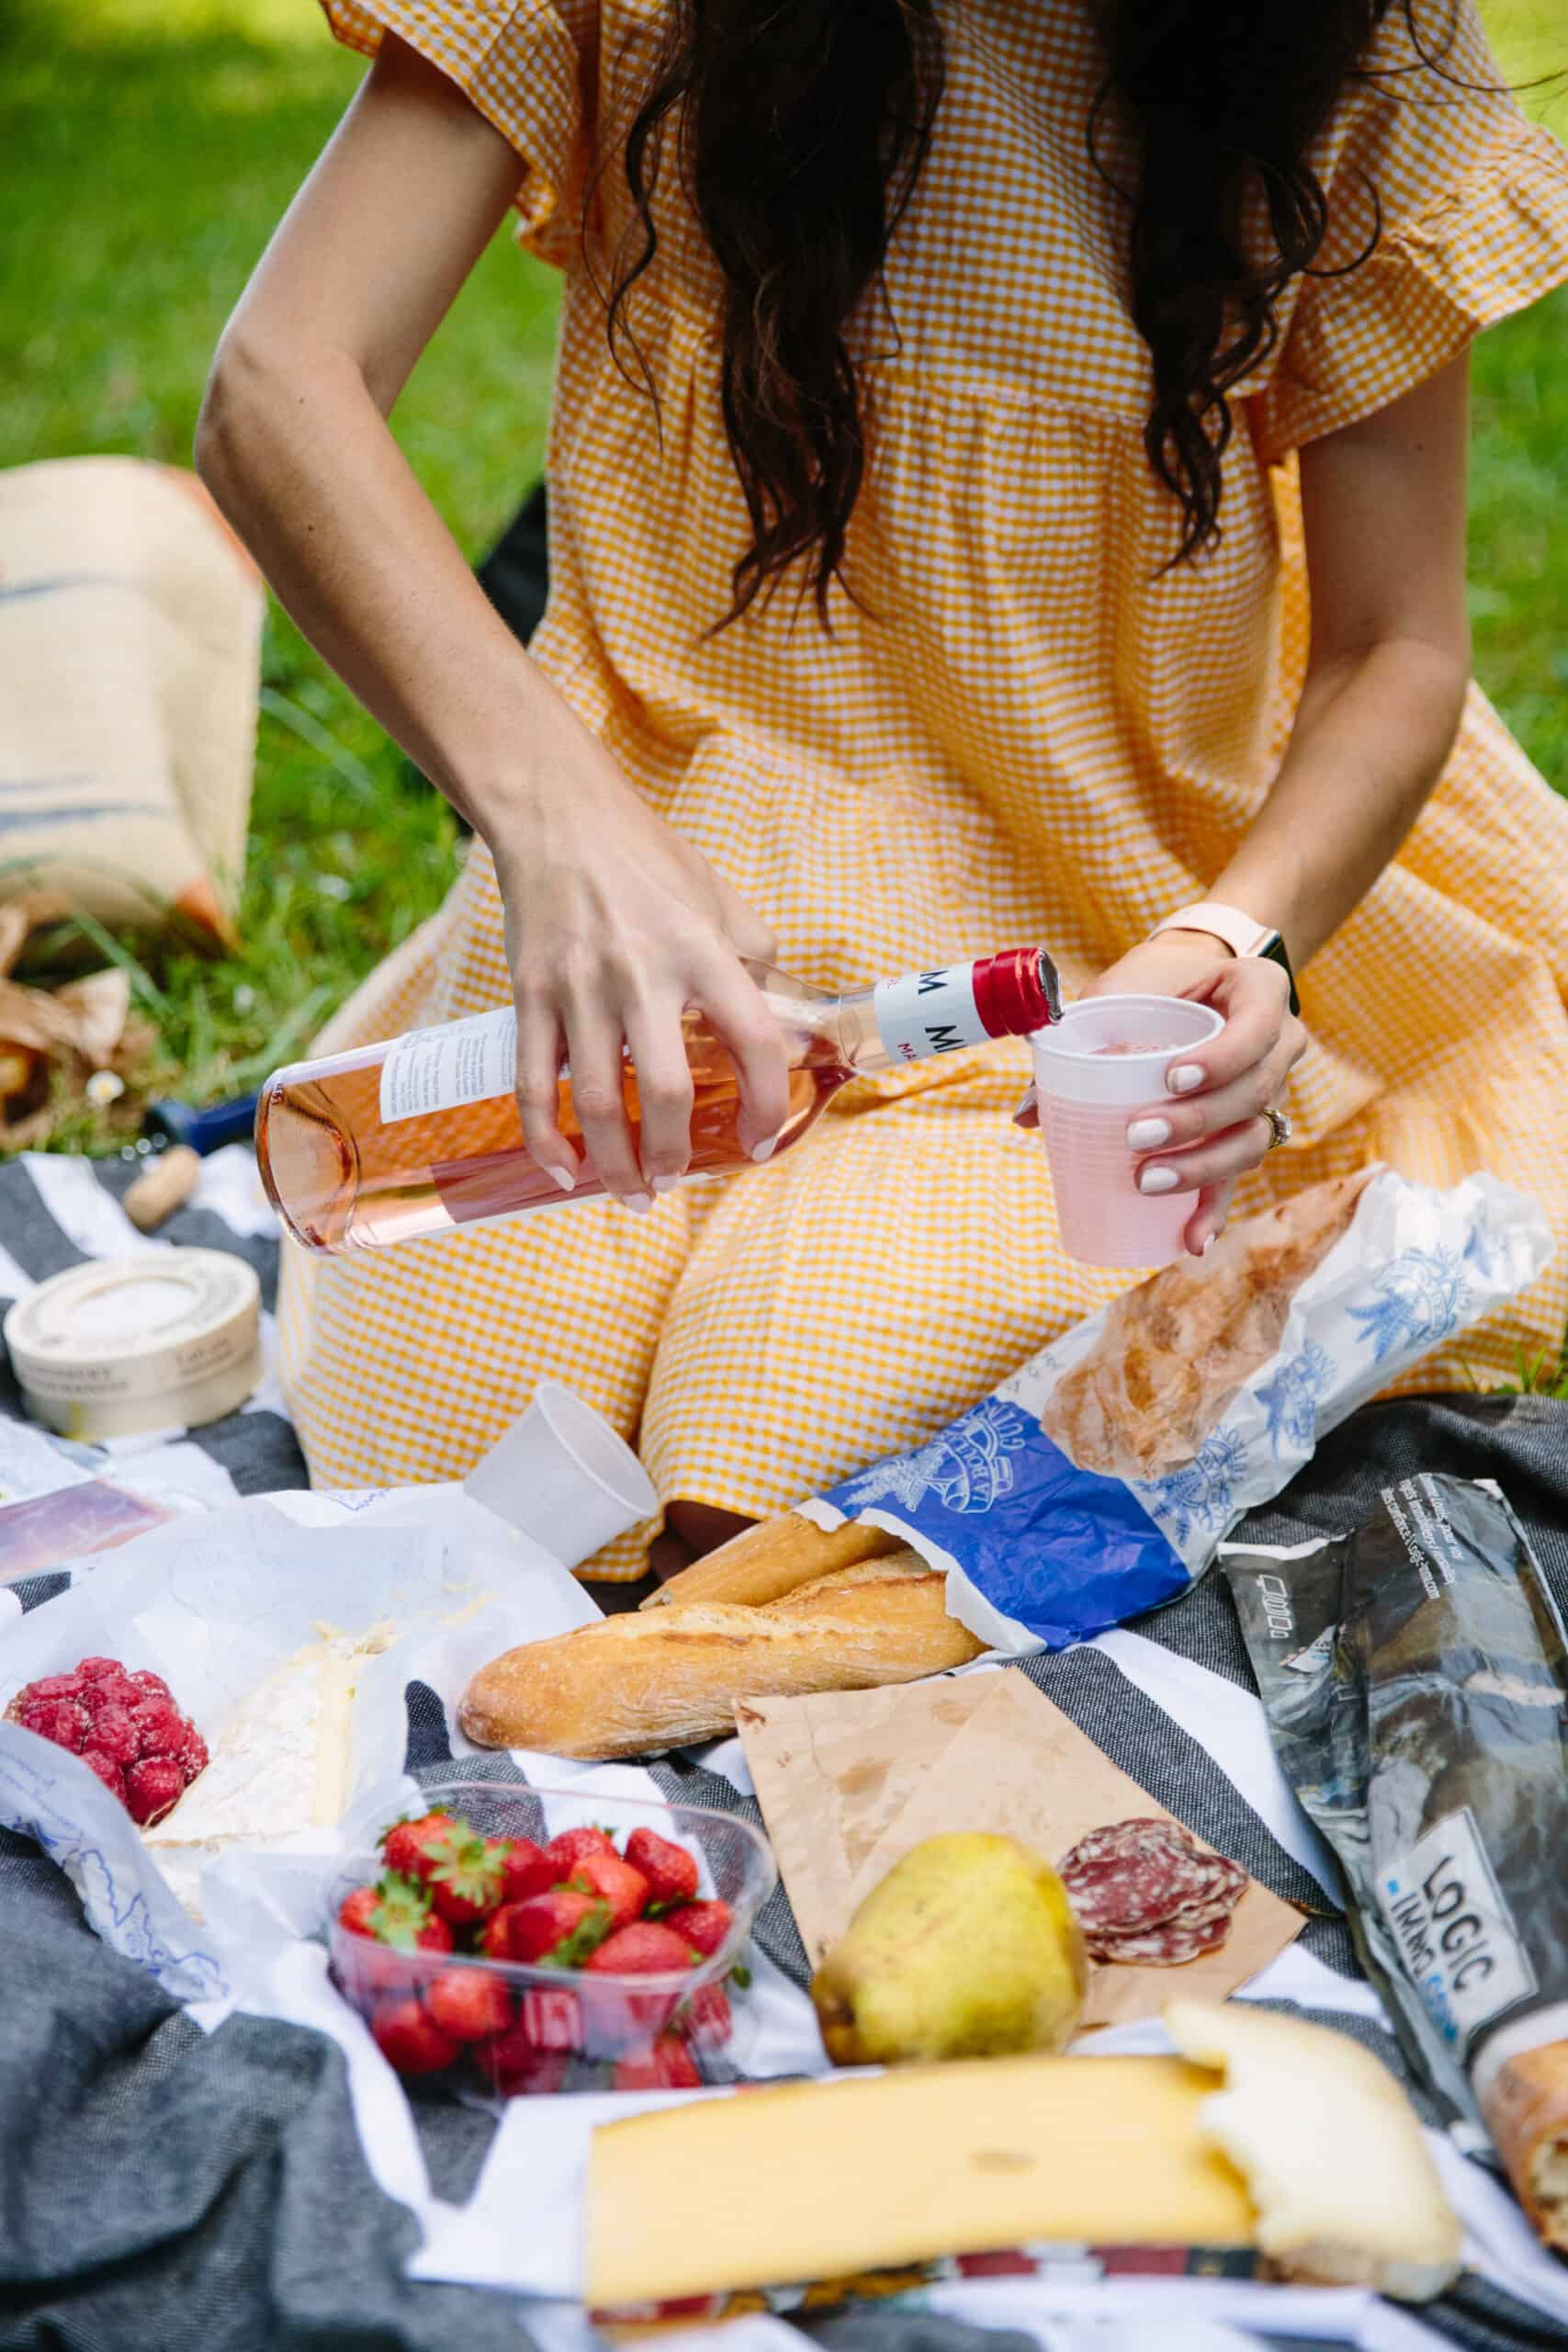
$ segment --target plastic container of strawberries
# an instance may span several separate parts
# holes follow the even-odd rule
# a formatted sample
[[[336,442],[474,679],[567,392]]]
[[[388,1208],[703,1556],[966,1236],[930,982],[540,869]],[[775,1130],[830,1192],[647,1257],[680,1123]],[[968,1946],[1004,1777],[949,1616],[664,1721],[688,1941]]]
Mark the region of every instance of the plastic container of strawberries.
[[[420,1804],[460,1816],[482,1838],[546,1844],[563,1829],[591,1826],[604,1829],[622,1853],[632,1832],[644,1827],[691,1853],[698,1865],[698,1900],[724,1902],[733,1917],[719,1947],[679,1971],[631,1974],[484,1957],[474,1951],[402,1951],[355,1933],[339,1922],[340,1908],[355,1889],[375,1884],[384,1869],[378,1840],[389,1823],[407,1810],[407,1788],[359,1810],[344,1825],[346,1843],[325,1886],[325,1934],[336,1988],[362,2016],[398,2070],[457,2093],[494,2098],[604,2090],[694,2087],[734,2082],[743,2074],[735,2052],[745,2021],[746,1951],[754,1916],[778,1882],[767,1838],[746,1820],[704,1808],[457,1775],[421,1786]],[[452,1994],[432,1996],[442,1976],[477,1971],[493,1990],[467,1986],[491,2012],[484,2035],[455,2042],[434,2024]]]

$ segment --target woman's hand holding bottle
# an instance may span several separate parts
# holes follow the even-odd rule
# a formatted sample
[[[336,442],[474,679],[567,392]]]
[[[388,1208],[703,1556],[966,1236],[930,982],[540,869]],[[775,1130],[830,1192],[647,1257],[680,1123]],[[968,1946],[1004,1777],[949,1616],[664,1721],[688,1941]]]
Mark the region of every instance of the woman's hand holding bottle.
[[[517,1096],[526,1148],[567,1191],[576,1181],[579,1159],[557,1123],[560,1065],[570,1065],[573,1103],[586,1149],[612,1193],[637,1210],[676,1184],[689,1165],[693,1085],[681,1023],[687,1007],[700,1012],[731,1054],[741,1081],[740,1139],[753,1159],[766,1159],[789,1111],[784,1036],[740,959],[771,964],[776,950],[772,933],[702,856],[638,797],[606,751],[563,709],[553,745],[540,745],[530,765],[538,775],[549,761],[550,779],[509,800],[504,818],[490,826],[518,1016]],[[634,1062],[640,1111],[640,1152],[633,1139],[625,1100],[623,1047]]]

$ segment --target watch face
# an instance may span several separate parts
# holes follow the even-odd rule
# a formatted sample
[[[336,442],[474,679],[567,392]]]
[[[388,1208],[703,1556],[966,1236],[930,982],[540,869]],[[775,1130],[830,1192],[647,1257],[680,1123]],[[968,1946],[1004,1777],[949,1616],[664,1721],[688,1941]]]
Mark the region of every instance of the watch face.
[[[1264,934],[1254,953],[1264,959],[1273,961],[1283,970],[1290,987],[1290,1009],[1293,1014],[1299,1015],[1300,1004],[1289,956],[1280,934],[1275,930]]]

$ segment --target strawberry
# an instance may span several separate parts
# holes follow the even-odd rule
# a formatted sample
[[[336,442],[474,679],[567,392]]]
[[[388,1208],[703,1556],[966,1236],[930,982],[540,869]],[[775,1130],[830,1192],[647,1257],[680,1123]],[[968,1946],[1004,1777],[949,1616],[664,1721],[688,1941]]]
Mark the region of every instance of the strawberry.
[[[666,1923],[637,1920],[606,1936],[581,1963],[585,1971],[637,1975],[684,1971],[694,1965],[694,1952]]]
[[[382,1833],[379,1844],[388,1871],[415,1879],[423,1876],[423,1844],[426,1838],[440,1838],[455,1826],[454,1816],[446,1810],[435,1810],[417,1817],[403,1816]]]
[[[688,2049],[678,2034],[665,2031],[644,2049],[622,2056],[615,2062],[612,2087],[618,2092],[700,2087],[702,2078]]]
[[[414,1882],[395,1873],[386,1873],[377,1884],[378,1900],[372,1925],[376,1940],[403,1953],[417,1951],[450,1952],[454,1940],[449,1925],[433,1912],[429,1894]]]
[[[696,2048],[719,2048],[732,2037],[733,2020],[728,1995],[722,1983],[709,1983],[697,1988],[686,2007],[682,2022],[687,2040]]]
[[[380,1901],[379,1891],[372,1885],[355,1889],[344,1900],[338,1911],[338,1924],[346,1931],[367,1939],[374,1939],[376,1934],[375,1918]]]
[[[116,1798],[123,1804],[125,1800],[123,1770],[117,1759],[93,1746],[83,1750],[82,1759]]]
[[[499,2096],[507,2097],[558,2091],[571,2064],[570,2052],[539,2048],[521,2025],[473,2047],[474,2060],[482,2080]]]
[[[505,2032],[513,2019],[511,1995],[505,1981],[479,1968],[458,1968],[446,1970],[426,1991],[425,2005],[430,2019],[456,2042],[475,2042]]]
[[[422,1875],[437,1913],[454,1928],[470,1928],[487,1917],[502,1901],[502,1865],[506,1849],[503,1841],[487,1840],[468,1829],[467,1823],[456,1822],[437,1838],[425,1838],[421,1846]]]
[[[544,1849],[546,1857],[555,1868],[556,1875],[551,1883],[559,1884],[570,1878],[577,1862],[583,1855],[592,1852],[615,1852],[614,1843],[607,1832],[598,1827],[588,1826],[568,1830],[552,1838]]]
[[[570,1883],[604,1900],[609,1905],[612,1930],[622,1928],[641,1915],[649,1897],[649,1883],[643,1874],[612,1849],[608,1852],[592,1851],[581,1855],[574,1865]]]
[[[649,1901],[662,1905],[686,1904],[697,1896],[699,1873],[696,1860],[685,1848],[660,1837],[647,1827],[635,1829],[626,1841],[626,1859],[648,1882]]]
[[[663,1924],[679,1935],[687,1945],[707,1957],[718,1951],[730,1933],[733,1924],[733,1914],[728,1905],[719,1900],[708,1900],[686,1905],[665,1914]]]
[[[19,1718],[22,1727],[72,1752],[80,1753],[87,1744],[89,1721],[85,1708],[76,1699],[57,1697],[39,1700],[34,1696],[19,1708]]]
[[[91,1744],[93,1748],[114,1759],[122,1769],[135,1761],[140,1752],[140,1732],[129,1708],[110,1702],[93,1708],[91,1717]]]
[[[126,1804],[133,1820],[140,1826],[149,1826],[168,1812],[183,1794],[186,1782],[178,1764],[168,1757],[144,1756],[129,1767],[125,1775]]]
[[[509,1961],[513,1957],[510,1940],[512,1917],[518,1905],[511,1904],[504,1904],[486,1919],[479,1933],[477,1948],[481,1955],[491,1960]]]
[[[520,2027],[541,2051],[575,2052],[582,2047],[583,2035],[581,1997],[574,1989],[531,1986],[523,1993],[519,2020]]]
[[[441,2072],[457,2057],[459,2045],[434,2023],[416,1998],[410,1996],[383,2003],[372,2022],[372,2031],[379,2048],[396,2070],[404,2075],[418,2076]]]
[[[433,1913],[425,1892],[412,1882],[389,1872],[374,1887],[358,1889],[339,1906],[339,1925],[356,1939],[351,1953],[339,1952],[336,1962],[346,1990],[366,2007],[374,1995],[413,1994],[420,1976],[410,1957],[420,1952],[446,1953],[454,1948],[450,1928]]]
[[[512,1841],[502,1864],[502,1903],[509,1904],[519,1902],[533,1894],[547,1891],[558,1882],[558,1870],[544,1849],[529,1838],[521,1838]]]
[[[551,1966],[572,1967],[581,1965],[610,1930],[609,1907],[587,1894],[570,1889],[558,1889],[509,1907],[509,1942],[513,1959],[523,1962],[547,1962]]]

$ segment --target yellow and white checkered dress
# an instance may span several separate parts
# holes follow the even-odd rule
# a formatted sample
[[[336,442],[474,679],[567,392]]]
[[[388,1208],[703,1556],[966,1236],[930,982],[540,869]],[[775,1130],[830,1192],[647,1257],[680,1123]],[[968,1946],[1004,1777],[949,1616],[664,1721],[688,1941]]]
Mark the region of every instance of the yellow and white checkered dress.
[[[337,34],[370,52],[388,26],[434,61],[518,150],[523,233],[566,272],[550,464],[552,598],[535,653],[644,794],[778,930],[783,967],[833,988],[1037,938],[1083,983],[1208,887],[1266,796],[1303,677],[1308,616],[1292,450],[1387,403],[1446,363],[1476,330],[1568,278],[1568,156],[1509,101],[1404,72],[1352,85],[1320,145],[1338,252],[1360,249],[1376,185],[1384,230],[1364,266],[1292,286],[1280,350],[1254,381],[1226,461],[1223,547],[1197,566],[1164,571],[1177,521],[1142,452],[1149,366],[1122,299],[1123,216],[1086,155],[1085,123],[1100,74],[1088,0],[950,0],[949,78],[930,160],[889,261],[886,297],[854,329],[873,438],[848,560],[863,608],[840,600],[831,639],[783,597],[711,639],[747,523],[720,424],[714,267],[669,172],[659,193],[660,245],[632,311],[663,414],[616,374],[578,240],[586,188],[610,238],[627,209],[620,175],[589,167],[626,119],[626,74],[662,0],[325,0]],[[288,1383],[315,1479],[347,1486],[458,1476],[523,1407],[541,1374],[563,1377],[637,1439],[660,1493],[760,1514],[927,1435],[1124,1282],[1064,1259],[1039,1143],[1010,1125],[1026,1060],[1012,1046],[853,1085],[805,1144],[773,1166],[667,1198],[643,1220],[604,1202],[354,1258],[291,1262],[284,1308]],[[1292,1088],[1296,1139],[1247,1182],[1245,1206],[1375,1159],[1438,1182],[1484,1165],[1540,1197],[1568,1231],[1568,814],[1474,692],[1448,775],[1402,854],[1305,977],[1313,1050]],[[363,989],[332,1027],[332,1047],[489,1008],[510,992],[492,865],[477,850],[442,914]],[[1408,1385],[1461,1385],[1562,1336],[1568,1261],[1514,1309],[1425,1363]],[[1468,3],[1449,72],[1472,85],[1496,81]],[[636,1574],[647,1546],[633,1538],[599,1561],[600,1573]],[[1379,37],[1392,64],[1411,64],[1398,7]]]

